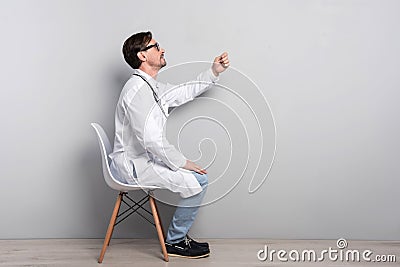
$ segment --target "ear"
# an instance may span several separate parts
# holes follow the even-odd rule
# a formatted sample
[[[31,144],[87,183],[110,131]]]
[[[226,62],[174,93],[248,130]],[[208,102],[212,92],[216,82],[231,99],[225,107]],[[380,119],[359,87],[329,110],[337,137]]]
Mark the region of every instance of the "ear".
[[[144,53],[140,51],[140,52],[137,53],[137,57],[143,62],[147,61],[147,59]]]

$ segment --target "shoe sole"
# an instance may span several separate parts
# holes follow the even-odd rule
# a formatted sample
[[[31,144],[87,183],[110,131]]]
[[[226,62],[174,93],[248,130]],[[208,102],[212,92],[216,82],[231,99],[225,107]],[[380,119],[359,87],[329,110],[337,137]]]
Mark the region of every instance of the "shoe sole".
[[[207,257],[211,254],[209,253],[197,256],[188,256],[176,254],[170,253],[166,253],[170,256],[175,257],[186,258],[195,259]]]

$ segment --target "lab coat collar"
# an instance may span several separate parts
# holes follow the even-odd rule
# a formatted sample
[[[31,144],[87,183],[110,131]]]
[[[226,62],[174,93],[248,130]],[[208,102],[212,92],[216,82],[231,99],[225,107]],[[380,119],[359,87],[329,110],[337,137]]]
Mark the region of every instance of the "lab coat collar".
[[[158,83],[155,79],[145,72],[139,69],[134,69],[134,74],[138,74],[142,76],[151,84],[153,88],[158,88]]]

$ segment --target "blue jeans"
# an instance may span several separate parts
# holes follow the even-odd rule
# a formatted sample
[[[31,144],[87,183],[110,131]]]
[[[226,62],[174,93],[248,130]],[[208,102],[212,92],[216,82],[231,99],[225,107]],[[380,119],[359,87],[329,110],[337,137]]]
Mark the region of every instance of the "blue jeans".
[[[166,242],[171,243],[176,243],[180,242],[184,239],[192,225],[198,212],[201,203],[205,195],[208,184],[208,178],[206,174],[199,174],[193,171],[193,174],[196,178],[203,190],[199,193],[191,197],[181,199],[171,221],[167,234]]]

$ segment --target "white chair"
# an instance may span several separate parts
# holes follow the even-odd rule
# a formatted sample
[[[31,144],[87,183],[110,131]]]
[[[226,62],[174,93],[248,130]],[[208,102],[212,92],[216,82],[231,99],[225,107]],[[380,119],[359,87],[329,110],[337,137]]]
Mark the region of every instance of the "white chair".
[[[91,126],[95,129],[97,136],[100,148],[102,159],[103,176],[108,186],[115,190],[119,191],[119,192],[111,218],[109,224],[104,242],[98,262],[102,263],[108,244],[109,245],[113,232],[115,226],[135,212],[136,213],[141,216],[156,227],[157,232],[164,258],[164,260],[168,262],[169,260],[164,241],[164,235],[155,200],[152,191],[159,188],[157,187],[148,187],[150,186],[143,187],[136,185],[124,184],[115,179],[110,169],[110,163],[108,155],[112,152],[110,142],[103,128],[98,123],[91,123]],[[145,190],[146,196],[137,202],[128,196],[128,191],[133,191],[136,190]],[[139,212],[139,210],[143,210],[154,217],[154,223],[152,222]],[[125,203],[128,207],[125,211],[120,212],[121,203]],[[151,209],[151,212],[144,208],[143,205],[148,202],[149,201]],[[134,204],[133,205],[127,202],[127,200]]]

